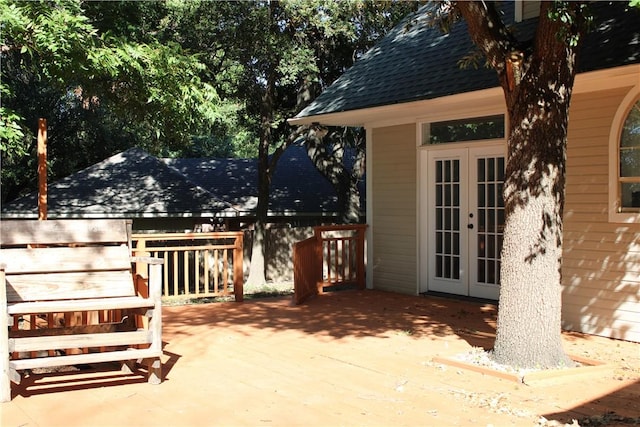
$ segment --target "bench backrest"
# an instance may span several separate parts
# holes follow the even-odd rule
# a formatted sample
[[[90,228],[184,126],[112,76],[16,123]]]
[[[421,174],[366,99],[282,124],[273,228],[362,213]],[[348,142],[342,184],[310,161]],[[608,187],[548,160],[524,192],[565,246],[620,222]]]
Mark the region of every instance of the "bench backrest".
[[[4,264],[7,287],[7,301],[12,302],[133,296],[135,292],[131,270],[130,249],[131,222],[127,220],[56,220],[38,221],[6,220],[0,222],[0,264]]]

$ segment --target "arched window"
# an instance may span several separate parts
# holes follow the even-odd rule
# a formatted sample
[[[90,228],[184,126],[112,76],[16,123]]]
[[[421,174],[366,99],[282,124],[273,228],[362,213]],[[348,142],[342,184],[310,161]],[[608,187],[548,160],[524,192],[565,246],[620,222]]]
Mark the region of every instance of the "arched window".
[[[636,86],[625,97],[613,120],[610,136],[610,153],[609,218],[610,222],[640,223],[640,86]]]
[[[621,213],[627,211],[636,212],[640,212],[640,98],[632,106],[623,123],[619,143],[619,171],[618,175],[619,183],[619,204]]]

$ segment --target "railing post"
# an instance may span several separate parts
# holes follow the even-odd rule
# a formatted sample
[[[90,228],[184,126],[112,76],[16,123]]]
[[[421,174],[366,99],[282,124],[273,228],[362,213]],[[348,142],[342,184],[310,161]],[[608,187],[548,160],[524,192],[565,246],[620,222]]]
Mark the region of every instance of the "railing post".
[[[7,402],[11,400],[11,393],[10,382],[11,374],[9,364],[9,350],[8,345],[9,339],[8,328],[12,326],[9,322],[9,317],[6,312],[0,313],[0,402]],[[0,263],[0,302],[2,308],[7,306],[6,288],[5,271],[5,265]]]
[[[234,283],[233,288],[235,300],[237,302],[243,302],[243,285],[244,281],[243,258],[243,234],[238,234],[235,239],[234,245],[233,258],[233,279]]]
[[[357,285],[358,289],[362,290],[366,288],[365,273],[365,264],[364,260],[365,242],[365,227],[359,227],[357,231],[356,255],[357,269]]]

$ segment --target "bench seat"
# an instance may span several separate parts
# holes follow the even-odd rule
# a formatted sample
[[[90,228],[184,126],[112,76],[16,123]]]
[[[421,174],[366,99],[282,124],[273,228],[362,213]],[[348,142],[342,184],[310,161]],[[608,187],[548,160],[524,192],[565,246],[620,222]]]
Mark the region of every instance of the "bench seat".
[[[0,402],[11,401],[11,382],[19,384],[23,375],[33,369],[108,362],[122,362],[123,369],[130,370],[136,362],[147,367],[149,384],[161,383],[162,329],[161,289],[162,285],[162,260],[148,257],[131,257],[131,220],[58,220],[36,221],[0,221],[0,357]]]

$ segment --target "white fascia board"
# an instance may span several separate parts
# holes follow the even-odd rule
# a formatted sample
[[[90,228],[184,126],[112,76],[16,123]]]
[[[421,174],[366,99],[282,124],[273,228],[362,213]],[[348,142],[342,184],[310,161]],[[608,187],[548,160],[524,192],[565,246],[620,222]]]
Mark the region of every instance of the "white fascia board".
[[[493,88],[458,94],[425,100],[408,102],[390,105],[289,119],[289,123],[293,125],[301,125],[317,123],[322,125],[333,126],[379,127],[418,122],[428,122],[460,119],[488,115],[506,113],[503,90],[500,86]],[[633,86],[640,83],[640,63],[624,66],[577,74],[572,92],[577,93],[611,89],[618,87]]]
[[[333,126],[379,127],[412,123],[427,117],[443,117],[442,120],[449,120],[452,112],[463,114],[460,118],[477,116],[478,111],[488,108],[496,111],[496,102],[499,106],[498,110],[503,112],[504,98],[500,87],[458,94],[432,99],[394,104],[390,105],[298,118],[289,119],[289,123],[293,125],[300,125],[317,123],[322,125]]]

